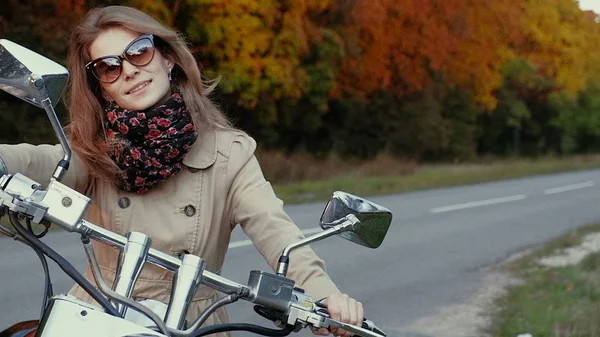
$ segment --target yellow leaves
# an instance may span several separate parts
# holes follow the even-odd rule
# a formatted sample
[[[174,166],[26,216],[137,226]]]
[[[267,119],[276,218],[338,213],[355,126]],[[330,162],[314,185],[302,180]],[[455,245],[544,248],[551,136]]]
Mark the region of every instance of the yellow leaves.
[[[256,106],[261,99],[274,102],[282,98],[294,100],[299,99],[305,91],[308,82],[303,67],[303,58],[311,51],[310,47],[313,40],[321,34],[319,27],[310,21],[310,12],[327,10],[331,1],[318,1],[292,0],[284,2],[277,0],[191,0],[187,2],[194,5],[194,17],[196,24],[189,29],[189,36],[205,46],[206,58],[215,60],[216,69],[225,79],[224,87],[226,92],[239,92],[240,105],[251,108]]]
[[[248,6],[248,0],[236,0],[236,3],[231,3],[227,6],[222,6],[215,4],[205,7],[199,8],[196,12],[195,18],[203,23],[203,27],[206,31],[207,41],[208,45],[220,45],[220,50],[215,48],[214,52],[219,53],[219,57],[223,56],[231,59],[239,56],[243,58],[252,55],[263,52],[267,49],[274,34],[272,28],[268,23],[269,9],[272,9],[273,3],[264,0],[262,10],[257,12],[249,10],[252,6]]]
[[[560,87],[569,95],[575,95],[586,87],[588,80],[587,60],[589,56],[590,49],[589,38],[586,33],[590,31],[587,17],[581,12],[576,3],[570,0],[528,0],[525,4],[525,15],[527,19],[524,25],[525,41],[519,48],[519,53],[537,66],[541,74],[555,80]],[[596,44],[592,49],[597,52],[598,48]]]

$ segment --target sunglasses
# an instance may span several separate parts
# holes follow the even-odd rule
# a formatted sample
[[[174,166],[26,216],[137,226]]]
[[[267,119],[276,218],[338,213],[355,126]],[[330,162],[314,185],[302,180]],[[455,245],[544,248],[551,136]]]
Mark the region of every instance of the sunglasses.
[[[127,60],[131,64],[135,66],[145,66],[151,62],[155,54],[154,35],[146,34],[139,37],[133,41],[127,46],[122,54],[117,56],[106,56],[98,58],[86,64],[85,68],[93,74],[100,82],[107,83],[113,83],[119,78],[122,72],[123,65],[123,60]]]

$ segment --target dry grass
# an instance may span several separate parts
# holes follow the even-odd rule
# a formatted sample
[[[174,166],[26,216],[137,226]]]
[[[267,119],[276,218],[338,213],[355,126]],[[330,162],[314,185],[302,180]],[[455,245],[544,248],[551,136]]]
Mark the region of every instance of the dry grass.
[[[270,151],[260,150],[256,152],[259,161],[267,179],[275,184],[282,184],[325,180],[341,176],[354,177],[377,176],[403,175],[412,174],[418,168],[418,164],[412,161],[406,161],[398,159],[386,154],[380,154],[374,159],[366,161],[352,160],[344,159],[337,156],[330,156],[324,159],[318,159],[311,155],[306,153],[299,153],[290,155],[286,155],[279,151]]]
[[[371,160],[365,161],[349,160],[334,156],[323,159],[317,159],[307,154],[296,154],[287,156],[279,152],[258,151],[257,155],[266,177],[274,185],[277,195],[287,203],[326,200],[334,190],[342,190],[364,196],[405,192],[417,190],[477,183],[536,175],[594,168],[600,168],[600,155],[588,155],[564,157],[565,158],[549,157],[533,159],[514,159],[483,158],[476,161],[464,163],[446,163],[421,165],[413,161],[402,160],[383,154]]]

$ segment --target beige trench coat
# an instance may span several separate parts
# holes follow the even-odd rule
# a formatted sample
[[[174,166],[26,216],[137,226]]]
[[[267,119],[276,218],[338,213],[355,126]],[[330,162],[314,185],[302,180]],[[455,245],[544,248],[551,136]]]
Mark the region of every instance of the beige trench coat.
[[[149,236],[153,242],[153,247],[176,256],[186,252],[198,255],[204,259],[208,270],[217,272],[221,270],[232,231],[238,223],[271,267],[275,268],[279,257],[285,246],[302,238],[301,232],[284,211],[282,201],[276,197],[270,184],[265,180],[254,153],[257,144],[251,137],[239,131],[219,130],[201,134],[183,161],[186,168],[145,195],[138,195],[120,191],[110,184],[89,180],[85,166],[75,157],[63,182],[92,198],[92,204],[86,216],[87,220],[123,235],[130,231],[139,231]],[[35,180],[45,186],[58,162],[63,155],[59,146],[18,144],[14,145],[0,145],[0,156],[5,162],[10,173],[19,172]],[[324,264],[308,246],[293,252],[288,275],[313,298],[320,299],[339,291],[325,272]],[[165,302],[169,301],[172,273],[147,264],[136,283],[134,298],[149,298]],[[98,260],[108,284],[112,284],[118,259],[118,251],[96,242],[95,247]],[[188,322],[193,322],[206,307],[221,295],[208,287],[201,286],[187,315]],[[205,324],[211,324],[229,321],[226,310],[218,310]],[[94,301],[77,285],[70,292],[83,300]],[[86,277],[94,284],[93,278],[88,266]]]

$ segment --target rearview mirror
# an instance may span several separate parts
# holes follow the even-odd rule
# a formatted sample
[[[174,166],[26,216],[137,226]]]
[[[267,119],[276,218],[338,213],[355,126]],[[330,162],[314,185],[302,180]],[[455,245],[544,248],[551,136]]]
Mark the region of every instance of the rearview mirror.
[[[0,88],[14,96],[18,97],[40,108],[44,108],[42,101],[47,97],[50,101],[53,108],[57,104],[66,86],[68,78],[68,72],[66,68],[55,62],[28,49],[6,39],[0,39]]]
[[[72,155],[72,151],[54,109],[59,101],[68,81],[68,72],[66,68],[59,64],[22,46],[5,39],[0,39],[0,89],[5,91],[31,104],[44,109],[62,146],[65,155],[58,164],[53,174],[53,178],[60,181],[68,169]]]
[[[355,224],[348,230],[341,232],[339,235],[348,240],[370,248],[376,248],[380,246],[386,235],[392,220],[392,214],[387,208],[357,196],[341,191],[336,191],[328,202],[322,215],[320,221],[321,228],[325,230],[330,228],[342,221],[348,214],[352,214],[356,216],[360,222]]]
[[[376,248],[380,246],[384,239],[392,220],[392,213],[384,207],[364,199],[342,191],[336,191],[327,204],[320,220],[320,226],[324,231],[301,240],[287,246],[283,251],[280,257],[276,271],[277,275],[285,277],[287,274],[291,252],[298,248],[324,239],[334,235],[339,235],[348,240],[370,248]]]

